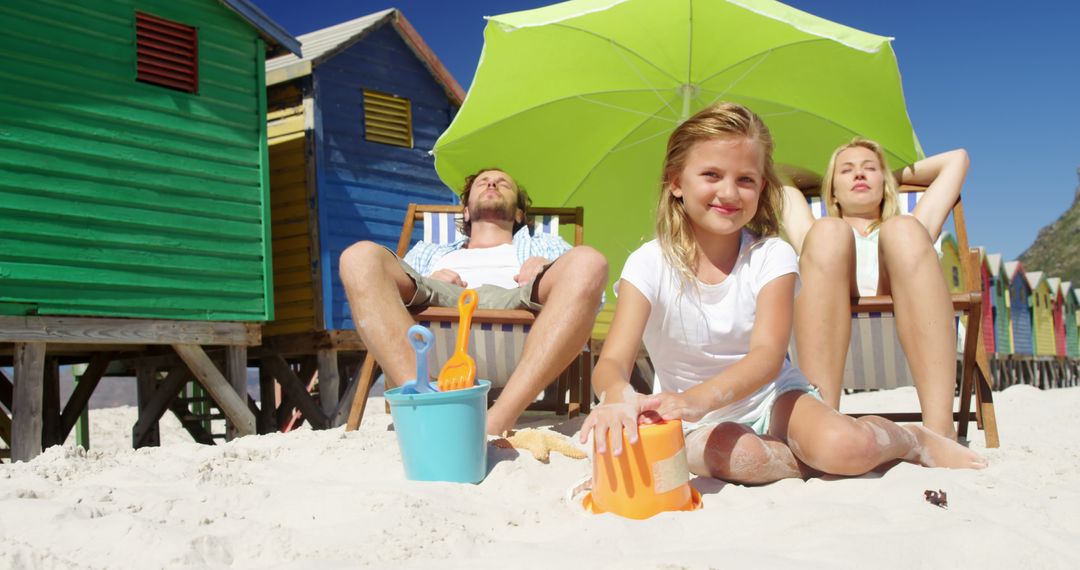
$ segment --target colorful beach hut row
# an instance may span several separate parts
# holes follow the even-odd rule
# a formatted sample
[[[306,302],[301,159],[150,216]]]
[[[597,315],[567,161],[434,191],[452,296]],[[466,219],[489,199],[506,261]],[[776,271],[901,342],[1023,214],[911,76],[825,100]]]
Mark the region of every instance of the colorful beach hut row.
[[[1080,291],[1070,282],[1062,282],[1059,278],[1046,276],[1043,271],[1028,271],[1020,261],[1003,261],[1000,254],[984,254],[980,263],[982,286],[984,294],[982,336],[985,350],[990,354],[1080,359]]]

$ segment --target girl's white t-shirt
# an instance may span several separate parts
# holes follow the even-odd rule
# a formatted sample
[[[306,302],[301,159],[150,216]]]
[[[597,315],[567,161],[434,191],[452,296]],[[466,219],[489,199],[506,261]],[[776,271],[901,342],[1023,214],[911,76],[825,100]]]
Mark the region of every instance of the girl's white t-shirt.
[[[652,360],[662,391],[682,392],[715,376],[748,354],[756,312],[756,298],[762,287],[777,277],[798,272],[797,256],[791,246],[779,238],[758,239],[744,229],[741,235],[740,253],[729,276],[720,284],[681,285],[677,271],[665,260],[657,239],[646,243],[629,256],[620,278],[631,284],[649,300],[651,308],[643,336],[645,346]],[[744,399],[707,414],[697,425],[724,422],[752,423],[769,411],[779,394],[808,385],[806,377],[786,360],[778,377]]]

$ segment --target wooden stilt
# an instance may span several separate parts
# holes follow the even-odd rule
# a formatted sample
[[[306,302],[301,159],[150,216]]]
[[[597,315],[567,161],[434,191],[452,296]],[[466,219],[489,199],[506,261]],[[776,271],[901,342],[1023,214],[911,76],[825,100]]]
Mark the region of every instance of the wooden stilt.
[[[226,369],[229,382],[235,392],[246,404],[248,399],[247,384],[247,346],[226,346]],[[234,424],[228,420],[226,428],[226,440],[230,441],[240,435]]]
[[[255,418],[248,408],[246,400],[239,397],[228,382],[206,354],[200,345],[190,344],[174,344],[173,347],[187,365],[201,385],[206,388],[212,398],[222,410],[229,421],[233,422],[240,435],[249,435],[255,433]]]
[[[113,353],[100,353],[93,356],[85,371],[79,378],[78,384],[69,398],[61,415],[60,439],[65,441],[82,413],[87,409],[88,402],[98,384],[114,358]]]
[[[278,405],[277,398],[277,392],[278,388],[274,379],[267,369],[265,365],[260,364],[259,369],[260,395],[261,405],[258,417],[258,430],[260,434],[272,433],[276,431],[275,420],[275,413]]]
[[[363,369],[362,365],[351,366],[346,389],[338,403],[337,409],[329,421],[329,427],[333,428],[346,424],[357,392],[360,381],[361,374]]]
[[[12,408],[13,388],[11,380],[0,370],[0,404],[10,412]]]
[[[151,446],[155,447],[160,446],[160,434],[158,422],[160,414],[154,415],[148,412],[148,406],[156,391],[156,368],[143,364],[136,366],[136,385],[139,419],[133,429],[132,447],[137,448]]]
[[[177,365],[168,371],[166,376],[146,399],[140,402],[139,417],[133,429],[133,447],[137,448],[153,445],[159,445],[158,423],[161,417],[175,399],[178,393],[191,378],[191,374],[185,366]]]
[[[288,394],[290,402],[300,409],[305,418],[314,429],[325,429],[327,425],[327,419],[325,415],[306,390],[306,384],[301,381],[282,357],[278,355],[269,355],[261,359],[262,362],[282,386],[284,392]]]
[[[42,408],[44,373],[44,365],[46,346],[45,342],[15,342],[13,362],[14,366],[12,436],[12,461],[29,461],[42,452]]]
[[[374,357],[369,352],[362,365],[357,382],[357,386],[346,425],[346,431],[355,431],[361,423],[369,393],[374,380],[375,374],[376,362]]]
[[[59,361],[54,357],[47,357],[45,361],[43,381],[42,422],[42,444],[44,448],[63,443],[59,440],[60,416]]]
[[[340,390],[340,377],[338,364],[337,351],[330,349],[322,349],[317,352],[319,394],[322,411],[328,417],[335,415],[338,405]]]

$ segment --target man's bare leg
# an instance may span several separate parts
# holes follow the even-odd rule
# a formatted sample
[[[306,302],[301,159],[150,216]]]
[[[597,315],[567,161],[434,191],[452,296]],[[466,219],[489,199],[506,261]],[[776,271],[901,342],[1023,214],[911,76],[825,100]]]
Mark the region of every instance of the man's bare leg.
[[[539,281],[537,298],[544,305],[526,339],[520,360],[495,404],[489,409],[487,419],[487,433],[498,436],[512,427],[522,412],[569,364],[580,352],[589,338],[607,279],[607,263],[602,254],[589,247],[579,246],[564,254],[545,271]]]
[[[397,257],[375,242],[363,241],[353,245],[344,251],[340,259],[340,274],[350,306],[353,320],[357,331],[367,348],[382,368],[387,377],[388,388],[398,386],[415,377],[416,369],[413,351],[406,337],[408,328],[415,323],[403,304],[415,295],[416,288],[415,283],[401,268]]]
[[[942,436],[954,440],[957,436],[953,420],[953,406],[956,381],[954,312],[937,256],[925,227],[913,216],[901,216],[888,219],[880,229],[880,251],[882,284],[887,287],[894,300],[897,332],[916,385],[924,426]]]
[[[851,334],[851,294],[858,289],[854,284],[856,259],[852,229],[847,223],[837,218],[823,218],[813,224],[804,241],[800,264],[801,291],[796,297],[794,308],[794,329],[799,367],[811,382],[817,386],[824,401],[835,410],[839,408],[844,367]]]

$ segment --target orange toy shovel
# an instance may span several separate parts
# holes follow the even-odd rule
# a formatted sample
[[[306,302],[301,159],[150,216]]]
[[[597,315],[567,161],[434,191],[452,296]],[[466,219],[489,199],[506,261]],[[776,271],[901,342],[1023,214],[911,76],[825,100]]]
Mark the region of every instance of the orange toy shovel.
[[[455,351],[442,368],[438,376],[438,388],[444,392],[468,388],[475,385],[476,373],[476,362],[467,352],[470,327],[473,314],[477,304],[478,296],[475,290],[465,289],[459,299],[458,306],[460,319]]]

